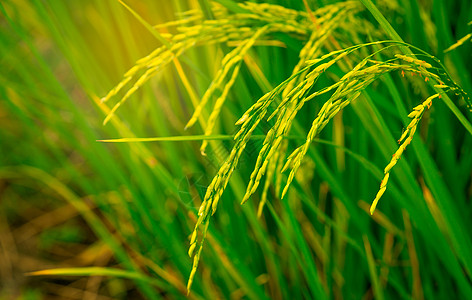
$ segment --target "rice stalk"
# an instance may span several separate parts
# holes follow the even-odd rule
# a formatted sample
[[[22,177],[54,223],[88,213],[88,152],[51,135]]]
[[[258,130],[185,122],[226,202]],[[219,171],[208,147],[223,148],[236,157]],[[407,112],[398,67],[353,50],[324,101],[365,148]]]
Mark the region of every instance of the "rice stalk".
[[[361,45],[347,49],[331,52],[313,60],[305,61],[309,65],[294,74],[276,88],[259,99],[254,105],[250,107],[235,124],[242,126],[234,138],[236,142],[229,156],[208,188],[207,193],[199,211],[199,217],[192,235],[189,252],[190,257],[194,254],[194,250],[198,247],[189,281],[193,281],[210,217],[215,213],[218,203],[232,173],[252,133],[262,119],[266,116],[269,106],[275,102],[278,95],[286,94],[267,120],[277,116],[275,124],[267,133],[262,147],[260,151],[244,197],[240,203],[244,204],[256,190],[265,172],[269,170],[263,192],[264,196],[259,204],[258,215],[266,202],[268,183],[276,166],[271,160],[278,161],[283,138],[287,134],[296,115],[306,102],[312,100],[317,96],[334,91],[329,100],[325,103],[314,121],[304,144],[293,151],[281,171],[292,168],[282,193],[284,197],[311,143],[332,118],[360,95],[363,89],[384,74],[395,71],[409,72],[419,74],[438,83],[436,87],[441,88],[445,87],[441,82],[440,77],[428,69],[434,69],[430,63],[401,56],[395,57],[408,63],[395,63],[395,59],[385,62],[378,62],[370,59],[376,52],[370,55],[359,63],[339,80],[332,85],[308,95],[308,91],[312,88],[318,77],[330,67],[345,58],[349,54],[368,45]],[[302,80],[290,90],[286,89],[300,78],[300,74],[306,74]],[[379,51],[384,51],[390,47],[386,46]],[[196,238],[201,230],[201,238]],[[450,90],[455,88],[447,86]],[[329,58],[328,62],[322,62]]]
[[[446,53],[455,49],[462,45],[468,40],[472,41],[472,33],[469,33],[460,39],[455,43],[446,49],[445,48],[444,53]]]
[[[272,33],[281,32],[305,36],[311,31],[313,24],[308,21],[306,13],[284,8],[282,6],[266,4],[256,4],[248,2],[239,6],[251,12],[250,14],[245,13],[231,14],[220,5],[213,5],[212,11],[218,19],[212,20],[202,20],[199,14],[191,15],[186,19],[154,26],[155,29],[172,27],[176,26],[177,34],[160,34],[168,39],[169,45],[162,46],[136,62],[135,66],[125,73],[123,78],[106,96],[102,98],[102,102],[106,102],[118,94],[126,86],[134,80],[133,84],[113,107],[103,122],[105,125],[121,105],[122,105],[146,82],[175,58],[180,56],[187,50],[196,46],[247,40],[247,46],[236,50],[245,53],[262,33],[258,29]],[[359,5],[353,1],[326,6],[315,13],[318,15],[329,12],[328,17],[339,11],[344,13],[359,10]],[[203,21],[196,25],[182,26],[197,21]],[[192,116],[187,127],[191,126],[195,121]],[[202,101],[204,106],[211,93]],[[196,111],[194,117],[200,113],[201,108]],[[319,21],[326,22],[321,17]],[[236,64],[237,59],[231,63]],[[331,18],[326,19],[332,22]]]
[[[428,98],[421,104],[415,107],[408,117],[412,119],[398,141],[399,145],[401,142],[401,144],[397,151],[394,153],[390,162],[384,169],[384,177],[380,184],[380,188],[370,208],[371,215],[374,213],[378,202],[384,193],[386,189],[390,174],[391,169],[393,168],[401,157],[403,153],[406,148],[411,142],[416,131],[419,122],[422,118],[424,114],[425,110],[430,108],[432,104],[432,100],[441,96],[439,93],[433,95]],[[443,88],[448,88],[444,85],[438,86],[436,87]]]
[[[154,26],[154,30],[173,27],[173,33],[161,34],[168,40],[168,44],[158,48],[138,61],[124,76],[122,80],[101,100],[105,102],[120,94],[124,94],[113,107],[103,122],[107,123],[119,107],[125,103],[138,89],[172,61],[195,46],[227,43],[236,47],[224,56],[221,65],[186,126],[187,129],[194,124],[212,98],[216,98],[204,131],[205,138],[212,135],[218,118],[223,108],[230,90],[238,76],[242,61],[257,41],[271,40],[274,33],[284,33],[307,42],[299,53],[299,60],[290,77],[258,99],[235,124],[240,127],[234,138],[234,146],[208,187],[198,212],[198,217],[191,237],[188,255],[194,259],[186,289],[190,291],[199,263],[211,216],[216,212],[219,202],[249,140],[261,121],[275,119],[275,123],[266,134],[241,203],[245,203],[256,191],[264,175],[266,176],[258,211],[259,216],[268,198],[268,190],[275,177],[275,190],[277,195],[285,196],[311,144],[331,120],[362,93],[370,84],[385,74],[398,71],[402,74],[417,74],[426,80],[424,84],[439,89],[445,88],[463,96],[470,107],[470,100],[463,90],[454,82],[438,60],[421,50],[402,42],[382,41],[343,47],[339,44],[346,44],[339,32],[346,31],[358,36],[365,34],[363,26],[352,27],[353,20],[363,24],[371,24],[362,19],[357,19],[356,14],[363,9],[355,0],[329,5],[307,13],[289,9],[276,5],[247,2],[239,5],[241,12],[233,13],[220,5],[214,4],[211,9],[215,19],[205,20],[199,11],[193,11],[183,14],[184,19]],[[308,101],[320,99],[322,95],[329,95],[329,99],[322,105],[309,129],[304,143],[287,155],[288,143],[285,138],[291,130],[298,113]],[[390,171],[409,143],[425,110],[439,94],[435,94],[420,105],[409,115],[413,119],[399,141],[405,140],[384,172],[385,176],[371,209],[372,213],[385,190]],[[406,55],[395,53],[394,48],[410,47],[421,52],[417,55]],[[326,71],[337,63],[345,73],[340,79]],[[326,76],[335,82],[321,88],[315,86],[320,76]],[[200,150],[204,156],[209,139],[204,138]],[[282,172],[289,168],[290,172],[283,188]],[[374,60],[373,56],[381,52],[390,59]],[[380,50],[369,54],[370,46],[381,46]],[[417,58],[423,55],[430,63]]]
[[[257,39],[267,31],[269,27],[262,27],[249,39],[241,44],[227,55],[223,60],[223,66],[215,77],[209,88],[205,93],[200,103],[195,110],[194,114],[185,127],[186,129],[190,127],[195,123],[203,108],[210,98],[218,89],[222,89],[221,95],[216,101],[212,111],[208,120],[208,123],[205,129],[205,135],[210,136],[213,132],[214,126],[226,99],[228,94],[238,75],[241,63],[248,50],[252,47]],[[205,149],[208,144],[209,143],[204,140],[200,149],[202,155],[205,155]],[[226,77],[232,68],[232,71],[229,80],[223,85],[225,77]]]

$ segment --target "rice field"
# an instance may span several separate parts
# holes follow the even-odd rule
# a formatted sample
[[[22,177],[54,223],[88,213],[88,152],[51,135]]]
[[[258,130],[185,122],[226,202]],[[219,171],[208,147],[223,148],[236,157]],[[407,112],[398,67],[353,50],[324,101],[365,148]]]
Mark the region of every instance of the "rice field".
[[[0,123],[0,299],[456,299],[472,299],[472,157],[472,5],[471,1],[275,0],[270,1],[202,0],[151,1],[101,0],[63,1],[5,0],[0,3]]]

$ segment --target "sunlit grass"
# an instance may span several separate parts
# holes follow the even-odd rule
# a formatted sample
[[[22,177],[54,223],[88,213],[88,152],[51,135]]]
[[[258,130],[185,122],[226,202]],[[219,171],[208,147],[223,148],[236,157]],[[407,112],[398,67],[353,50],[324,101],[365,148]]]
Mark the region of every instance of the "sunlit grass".
[[[433,5],[407,1],[356,2],[276,1],[280,6],[251,3],[239,4],[233,0],[205,1],[134,2],[102,1],[7,1],[0,3],[2,14],[0,51],[3,71],[0,76],[1,159],[0,180],[2,207],[0,222],[3,264],[0,281],[16,273],[28,275],[28,281],[5,289],[8,293],[62,296],[81,291],[86,296],[121,298],[141,297],[152,299],[185,297],[191,284],[189,297],[198,299],[235,298],[270,299],[373,298],[471,298],[471,271],[471,176],[472,172],[470,108],[468,96],[472,91],[468,34],[470,3],[437,2]],[[81,238],[58,239],[35,255],[39,260],[24,264],[41,239],[40,233],[63,226],[81,226]],[[39,216],[48,211],[79,211],[74,223],[48,220]],[[381,200],[371,217],[370,206],[381,183]]]

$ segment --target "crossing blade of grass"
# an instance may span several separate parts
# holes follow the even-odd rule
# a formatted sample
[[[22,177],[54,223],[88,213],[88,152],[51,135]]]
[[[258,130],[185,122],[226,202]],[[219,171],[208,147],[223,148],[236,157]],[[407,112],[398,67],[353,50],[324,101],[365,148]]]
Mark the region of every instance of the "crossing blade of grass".
[[[139,273],[118,269],[102,267],[84,267],[80,268],[62,268],[48,269],[25,273],[26,276],[105,276],[130,279],[141,281],[162,289],[166,288],[166,285],[158,279],[145,276]]]
[[[113,139],[97,140],[98,142],[113,143],[121,143],[144,142],[167,142],[190,141],[214,140],[233,140],[235,136],[227,135],[193,135],[191,136],[183,136],[161,137],[139,138],[121,138]],[[261,139],[265,138],[265,135],[257,135],[252,137],[255,139]]]

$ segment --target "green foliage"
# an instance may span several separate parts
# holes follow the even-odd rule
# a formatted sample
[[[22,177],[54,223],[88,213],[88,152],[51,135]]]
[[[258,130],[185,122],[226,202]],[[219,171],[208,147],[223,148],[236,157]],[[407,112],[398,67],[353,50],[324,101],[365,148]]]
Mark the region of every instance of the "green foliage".
[[[98,241],[111,251],[119,265],[50,269],[28,274],[34,276],[106,276],[126,281],[131,290],[116,288],[116,281],[109,281],[109,294],[130,297],[135,289],[148,299],[184,297],[192,286],[189,297],[201,299],[226,298],[363,298],[471,298],[471,270],[471,213],[472,127],[470,120],[472,82],[465,40],[471,3],[457,1],[462,8],[457,19],[452,5],[368,0],[337,2],[276,0],[277,4],[220,0],[128,3],[112,1],[46,2],[34,0],[2,2],[1,49],[3,72],[0,76],[0,114],[5,130],[0,132],[2,142],[0,178],[6,187],[2,192],[9,200],[25,198],[36,207],[45,195],[54,203],[66,202],[81,214]],[[40,236],[73,243],[82,242],[81,230],[46,229]],[[6,200],[9,224],[25,223]],[[412,26],[420,15],[424,30]],[[189,240],[193,267],[184,247]],[[380,190],[369,208],[381,178]],[[377,211],[371,216],[381,196]]]

